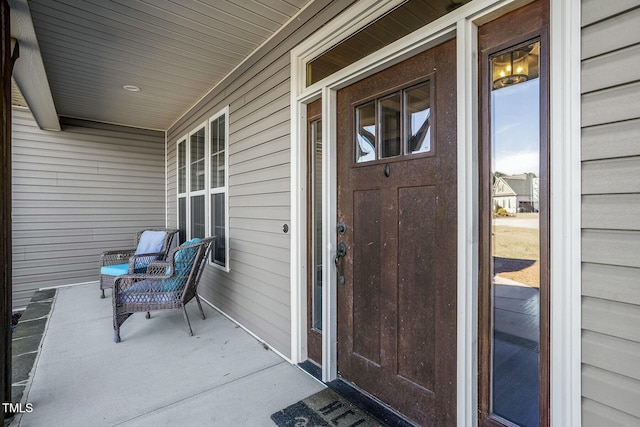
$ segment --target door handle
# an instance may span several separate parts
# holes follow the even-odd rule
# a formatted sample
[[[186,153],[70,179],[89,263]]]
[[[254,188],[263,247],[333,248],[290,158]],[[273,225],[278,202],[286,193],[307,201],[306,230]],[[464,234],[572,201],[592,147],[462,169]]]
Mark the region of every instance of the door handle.
[[[334,260],[334,262],[338,275],[338,280],[340,284],[344,284],[345,283],[345,279],[340,266],[340,258],[342,258],[346,255],[347,247],[345,243],[341,241],[338,245],[336,253]]]

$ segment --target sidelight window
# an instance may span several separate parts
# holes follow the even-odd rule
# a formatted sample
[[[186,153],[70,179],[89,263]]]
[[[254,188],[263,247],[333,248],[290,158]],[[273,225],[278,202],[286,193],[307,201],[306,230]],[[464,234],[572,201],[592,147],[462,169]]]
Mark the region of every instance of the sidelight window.
[[[309,125],[310,137],[310,153],[309,158],[310,184],[309,188],[310,196],[309,211],[310,209],[310,241],[311,249],[310,253],[311,263],[313,269],[311,281],[312,292],[311,297],[312,322],[311,327],[318,331],[322,331],[322,297],[323,275],[324,277],[322,258],[323,243],[322,234],[322,189],[323,185],[322,164],[323,147],[322,142],[322,120],[315,120]]]
[[[486,417],[501,425],[539,426],[545,418],[547,381],[545,376],[547,331],[545,325],[548,282],[548,219],[546,125],[545,112],[545,83],[540,72],[541,41],[532,41],[488,55],[486,91],[489,123],[486,143],[485,194],[482,204],[486,221],[484,235],[486,252],[483,258],[484,295],[488,304],[486,313],[488,345],[484,354],[488,373],[485,379]]]
[[[323,188],[325,184],[323,173],[323,157],[325,152],[322,140],[322,100],[318,99],[307,105],[307,139],[306,143],[307,161],[307,195],[306,212],[307,250],[306,259],[308,267],[307,272],[307,355],[309,359],[320,365],[322,364],[323,294],[323,286],[325,281],[326,273],[323,262],[323,252],[325,244],[323,237]]]

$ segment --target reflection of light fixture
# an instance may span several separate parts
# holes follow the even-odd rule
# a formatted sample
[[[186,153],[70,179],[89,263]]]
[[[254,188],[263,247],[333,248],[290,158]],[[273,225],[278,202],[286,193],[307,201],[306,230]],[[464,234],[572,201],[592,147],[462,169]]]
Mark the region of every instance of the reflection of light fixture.
[[[139,92],[140,90],[140,88],[134,85],[130,85],[128,84],[123,86],[123,89],[132,92]]]
[[[529,73],[529,67],[530,53],[535,45],[526,45],[503,54],[492,57],[492,64],[493,89],[498,89],[527,81],[530,78]]]

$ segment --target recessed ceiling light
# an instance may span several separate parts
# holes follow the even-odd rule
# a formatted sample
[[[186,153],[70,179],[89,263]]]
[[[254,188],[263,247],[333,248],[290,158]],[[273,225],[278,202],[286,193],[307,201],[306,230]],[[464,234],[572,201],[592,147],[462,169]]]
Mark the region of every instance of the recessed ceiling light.
[[[124,89],[128,91],[134,92],[138,92],[141,90],[138,86],[132,85],[124,85],[123,88]]]

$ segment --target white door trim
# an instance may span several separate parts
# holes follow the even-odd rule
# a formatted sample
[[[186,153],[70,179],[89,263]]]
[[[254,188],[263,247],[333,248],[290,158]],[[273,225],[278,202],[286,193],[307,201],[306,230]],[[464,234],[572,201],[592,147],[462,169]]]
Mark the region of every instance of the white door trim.
[[[562,426],[581,425],[581,220],[581,99],[580,95],[581,75],[581,0],[550,0],[550,117],[550,153],[551,216],[550,227],[551,240],[550,255],[550,293],[551,399],[551,425]]]
[[[478,234],[479,221],[478,195],[479,183],[478,142],[478,101],[477,26],[467,19],[457,22],[457,142],[458,198],[457,203],[458,239],[457,244],[458,254],[457,345],[457,376],[458,380],[457,397],[457,414],[458,426],[468,426],[477,425],[478,384],[477,380],[478,352],[477,334],[478,326],[478,258],[479,251]]]
[[[458,190],[458,241],[457,372],[458,426],[477,424],[477,361],[478,217],[477,194],[478,185],[477,84],[477,26],[526,3],[530,0],[474,0],[426,26],[309,87],[305,87],[306,63],[327,48],[353,32],[399,3],[376,0],[361,0],[291,51],[291,213],[292,217],[291,276],[292,359],[294,363],[306,360],[306,132],[304,118],[308,101],[323,97],[323,171],[324,181],[323,196],[325,285],[323,291],[323,382],[337,378],[336,279],[332,261],[336,245],[336,162],[335,95],[337,90],[453,37],[457,37]],[[551,9],[550,46],[551,121],[550,125],[551,177],[551,337],[551,425],[580,425],[581,404],[580,343],[580,209],[580,0],[550,0]]]

